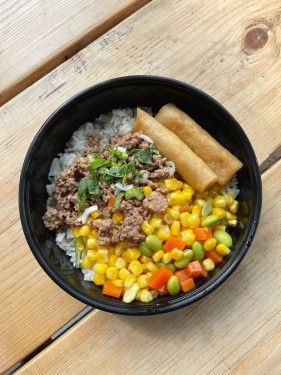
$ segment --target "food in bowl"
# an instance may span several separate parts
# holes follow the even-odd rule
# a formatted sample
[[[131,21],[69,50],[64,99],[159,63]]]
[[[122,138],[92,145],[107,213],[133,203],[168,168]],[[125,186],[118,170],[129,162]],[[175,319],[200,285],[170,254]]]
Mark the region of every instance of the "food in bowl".
[[[66,152],[53,161],[49,175],[52,183],[46,187],[50,196],[47,203],[47,211],[43,218],[46,228],[57,231],[56,242],[70,257],[74,265],[82,270],[85,279],[102,286],[104,294],[119,298],[121,295],[127,304],[135,299],[148,303],[160,294],[177,295],[180,291],[187,292],[195,286],[194,280],[201,277],[207,277],[208,273],[218,271],[216,265],[231,251],[232,239],[227,231],[227,227],[237,225],[236,214],[238,207],[236,183],[235,178],[230,183],[235,186],[229,191],[229,181],[243,165],[233,155],[216,159],[223,165],[231,159],[230,164],[235,166],[226,179],[228,185],[223,187],[217,183],[219,177],[210,166],[187,145],[185,140],[170,130],[163,119],[161,123],[141,109],[138,108],[136,122],[134,112],[130,109],[113,111],[107,115],[101,115],[94,124],[87,124],[74,133],[67,145]],[[216,152],[210,148],[209,156]]]

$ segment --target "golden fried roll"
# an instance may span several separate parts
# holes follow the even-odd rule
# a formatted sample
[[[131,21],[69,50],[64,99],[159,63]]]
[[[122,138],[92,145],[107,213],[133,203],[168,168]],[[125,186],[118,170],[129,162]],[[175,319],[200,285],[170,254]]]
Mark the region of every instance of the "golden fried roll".
[[[217,175],[183,142],[172,132],[159,123],[156,119],[152,117],[142,110],[138,108],[137,111],[137,118],[132,130],[134,132],[142,131],[147,136],[151,138],[159,152],[170,161],[173,161],[178,172],[187,183],[199,192],[203,192],[211,186],[217,181]]]
[[[218,175],[217,184],[224,186],[243,165],[239,160],[221,145],[207,132],[185,113],[178,108],[173,104],[168,104],[163,106],[155,117],[160,123],[175,134],[198,156]]]

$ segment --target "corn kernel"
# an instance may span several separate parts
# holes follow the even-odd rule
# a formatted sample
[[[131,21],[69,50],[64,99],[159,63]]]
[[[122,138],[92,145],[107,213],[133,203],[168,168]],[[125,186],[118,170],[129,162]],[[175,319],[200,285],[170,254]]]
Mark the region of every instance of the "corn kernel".
[[[238,217],[234,214],[228,211],[225,211],[225,218],[228,220],[236,220],[237,218]]]
[[[101,214],[99,210],[92,212],[90,215],[93,219],[97,219]]]
[[[127,268],[121,268],[119,271],[119,278],[125,281],[127,277],[127,276],[131,274],[128,270]]]
[[[180,193],[173,192],[168,200],[169,206],[178,205],[184,205],[186,200],[188,199],[183,193],[184,191]]]
[[[164,254],[164,251],[162,250],[160,250],[156,252],[152,255],[153,260],[155,263],[159,262],[162,258]]]
[[[175,236],[178,236],[180,232],[180,221],[174,220],[171,226],[170,227],[170,233]]]
[[[119,287],[124,287],[124,280],[120,279],[114,279],[116,280],[112,280],[111,283],[116,286]]]
[[[160,189],[163,185],[164,187],[164,181],[160,181],[159,180],[158,185]]]
[[[141,291],[139,290],[136,295],[135,300],[139,301],[140,299],[140,295]]]
[[[118,212],[114,212],[112,216],[112,220],[114,221],[116,225],[118,225],[123,221],[124,217],[122,213]]]
[[[82,261],[81,263],[84,268],[88,269],[92,266],[93,262],[88,256],[85,256]]]
[[[140,276],[138,275],[142,274],[143,270],[143,266],[141,262],[137,260],[133,260],[129,265],[128,269],[132,272],[134,276]]]
[[[232,227],[236,227],[237,225],[237,220],[228,220],[228,224]]]
[[[176,220],[179,219],[180,216],[180,212],[179,212],[176,210],[172,208],[167,208],[166,212],[174,219]]]
[[[162,261],[166,264],[170,263],[172,260],[172,256],[171,252],[167,252],[163,255],[162,260]]]
[[[223,244],[218,244],[216,247],[216,251],[220,254],[224,256],[229,254],[230,253],[230,249],[226,246]]]
[[[195,229],[193,228],[198,228],[200,225],[200,220],[198,216],[194,214],[191,214],[188,218],[188,223],[190,228]]]
[[[173,204],[172,209],[178,211],[176,212],[181,213],[181,205],[174,205]]]
[[[171,215],[167,213],[168,214],[164,214],[163,219],[165,222],[165,223],[170,224],[172,224],[173,220],[172,216]]]
[[[200,218],[202,214],[202,207],[198,205],[194,205],[192,208],[191,214],[196,215]]]
[[[153,296],[151,295],[150,291],[146,290],[148,289],[143,289],[140,294],[140,300],[141,302],[145,302],[145,303],[149,302],[153,300]]]
[[[194,242],[196,238],[195,235],[192,230],[185,230],[181,232],[181,240],[184,241],[187,245],[191,246]]]
[[[212,210],[212,214],[215,215],[219,216],[220,219],[223,219],[225,217],[226,213],[226,212],[223,208],[219,207],[214,207]]]
[[[158,297],[158,292],[156,290],[152,289],[151,291],[150,289],[150,292],[153,298],[154,299]]]
[[[96,249],[97,247],[97,239],[95,238],[88,238],[87,241],[87,248],[92,249]]]
[[[187,227],[189,226],[188,219],[190,217],[190,213],[188,212],[184,212],[180,214],[180,222],[183,227]]]
[[[217,243],[216,239],[215,238],[211,238],[206,240],[205,241],[203,246],[206,251],[210,251],[214,249]]]
[[[124,252],[123,250],[122,257],[127,263],[130,263],[132,259],[131,258],[128,253],[126,249]]]
[[[214,231],[219,230],[227,231],[226,230],[226,226],[222,225],[218,225],[220,224],[216,225],[213,227],[213,229]]]
[[[146,288],[148,284],[147,283],[147,279],[148,279],[147,275],[139,275],[137,278],[137,282],[140,288]]]
[[[115,249],[115,254],[118,256],[120,256],[125,248],[127,244],[126,241],[122,241],[124,242],[120,242],[116,244]]]
[[[107,265],[103,263],[96,263],[93,268],[93,271],[94,269],[95,273],[100,274],[105,274],[107,269]]]
[[[180,191],[183,187],[183,182],[178,180],[178,189],[180,189]]]
[[[215,268],[215,264],[211,258],[206,258],[208,259],[204,259],[203,262],[202,261],[204,267],[206,271],[211,271]]]
[[[93,277],[93,282],[97,285],[103,285],[105,282],[105,276],[106,275],[102,274],[95,273]]]
[[[139,248],[131,248],[127,249],[127,252],[131,260],[134,260],[139,258],[141,254],[141,252],[137,249]]]
[[[216,207],[225,208],[226,206],[227,201],[226,201],[225,197],[221,195],[218,195],[214,198],[213,203],[214,207]]]
[[[235,214],[236,212],[237,214],[238,208],[238,201],[236,200],[234,200],[232,204],[229,206],[229,210],[230,212]]]
[[[155,273],[158,269],[155,263],[151,262],[147,262],[149,263],[146,263],[146,266],[149,271],[153,273]],[[162,258],[163,260],[163,257]]]
[[[163,240],[167,240],[170,236],[170,230],[168,225],[162,225],[161,228],[158,229],[157,234],[158,237]]]
[[[136,277],[132,274],[129,274],[125,280],[125,284],[124,284],[126,288],[130,288],[134,285],[136,281]]]
[[[125,291],[123,298],[123,302],[128,303],[132,302],[135,298],[137,295],[139,291],[139,287],[137,283],[135,283]],[[126,285],[126,282],[125,283]]]
[[[88,237],[91,238],[96,238],[97,240],[98,237],[98,233],[94,230],[96,229],[92,229],[91,232]]]
[[[156,228],[160,228],[162,224],[162,218],[159,218],[153,217],[150,221],[149,223],[152,227],[156,229]]]
[[[175,260],[179,260],[181,259],[183,255],[183,251],[176,248],[174,248],[171,252],[172,259]]]
[[[90,229],[87,225],[83,225],[80,229],[79,234],[79,236],[83,236],[83,237],[85,236],[86,237],[90,234],[91,230]]]
[[[178,188],[178,180],[175,178],[168,178],[170,179],[165,179],[164,182],[165,186],[167,190],[171,190],[171,191],[179,189]]]
[[[206,191],[202,193],[196,192],[195,194],[195,198],[198,199],[206,199],[208,196],[208,192],[206,189]]]
[[[226,200],[227,207],[228,206],[233,205],[231,204],[235,201],[234,200],[232,195],[227,193],[228,194],[224,194],[223,196]]]
[[[141,255],[140,260],[143,264],[145,264],[152,261],[154,260],[150,257],[144,256],[146,255]]]
[[[154,232],[154,228],[146,221],[144,221],[141,223],[141,227],[143,231],[146,235],[152,234]]]
[[[114,254],[110,256],[109,259],[108,263],[109,267],[114,267],[115,265],[115,263],[118,257],[116,254]]]
[[[194,194],[194,189],[190,187],[187,187],[189,188],[184,188],[186,189],[182,190],[182,195],[184,196],[185,200],[190,200]]]
[[[109,280],[114,280],[118,278],[118,269],[115,267],[108,267],[106,270],[106,278]]]
[[[107,263],[108,261],[108,250],[106,249],[101,249],[101,248],[97,250],[97,261],[101,263]]]
[[[80,233],[79,235],[80,229],[80,227],[77,227],[73,229],[72,232],[72,233],[75,238],[79,237]]]
[[[118,257],[115,262],[115,267],[119,268],[117,269],[125,268],[127,264],[127,263],[122,257]]]
[[[146,198],[147,197],[152,193],[152,188],[149,186],[144,186],[143,188],[143,192]]]
[[[154,274],[151,272],[147,272],[146,275],[148,278],[148,279]]]
[[[195,200],[194,201],[193,203],[196,205],[198,205],[202,208],[205,204],[207,202],[202,198],[198,198]]]
[[[216,198],[214,197],[218,196],[218,193],[213,189],[210,189],[209,192],[209,196],[212,198]]]

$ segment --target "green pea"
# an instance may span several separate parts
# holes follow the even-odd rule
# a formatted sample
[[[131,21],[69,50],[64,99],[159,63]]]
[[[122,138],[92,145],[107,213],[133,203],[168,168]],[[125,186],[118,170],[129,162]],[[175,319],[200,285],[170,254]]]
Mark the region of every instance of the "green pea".
[[[152,254],[152,250],[148,248],[145,242],[140,242],[138,246],[139,251],[144,255],[148,257],[150,257]]]
[[[204,218],[208,216],[211,212],[213,208],[213,202],[212,200],[208,200],[204,205],[202,211],[202,215]]]
[[[162,266],[166,265],[164,262],[160,261],[156,263],[156,266],[159,268]]]
[[[199,260],[203,259],[204,255],[205,255],[205,251],[203,246],[199,241],[195,241],[192,246],[192,251],[193,249],[194,256],[193,256],[195,260]]]
[[[162,249],[162,240],[158,237],[156,235],[150,234],[152,235],[148,235],[145,239],[145,242],[148,248],[154,251],[158,251]]]
[[[201,225],[204,226],[211,226],[215,225],[220,221],[220,217],[217,215],[210,215],[206,217],[202,220]]]
[[[178,278],[175,274],[168,279],[167,286],[168,291],[170,295],[174,296],[178,294],[180,290],[180,283]]]
[[[233,243],[232,242],[232,237],[226,232],[222,230],[217,230],[213,232],[213,237],[218,241],[216,242],[221,243],[228,247],[228,248],[232,247]]]
[[[227,219],[224,218],[220,220],[220,225],[222,225],[226,227],[226,228],[230,226],[229,225]]]
[[[174,263],[175,267],[179,268],[183,268],[190,262],[193,257],[193,251],[190,249],[186,249],[183,254],[183,256],[180,260],[176,260]]]

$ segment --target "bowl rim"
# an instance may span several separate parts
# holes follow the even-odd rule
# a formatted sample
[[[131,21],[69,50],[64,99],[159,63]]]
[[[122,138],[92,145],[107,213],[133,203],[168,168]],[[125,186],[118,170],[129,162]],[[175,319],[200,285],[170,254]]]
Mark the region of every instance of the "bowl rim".
[[[241,126],[235,119],[222,105],[209,95],[201,90],[187,83],[166,77],[151,75],[130,75],[109,79],[90,86],[84,89],[72,96],[63,103],[50,115],[37,132],[28,150],[22,167],[19,185],[19,210],[23,231],[29,246],[33,254],[40,265],[46,273],[56,284],[73,297],[88,305],[104,311],[125,315],[146,315],[159,314],[172,311],[189,305],[199,300],[210,293],[217,288],[233,273],[247,253],[255,235],[258,225],[260,217],[262,201],[262,187],[260,170],[257,161],[253,148],[247,136]],[[240,243],[233,256],[227,263],[222,270],[204,285],[189,293],[175,297],[164,306],[144,304],[142,305],[119,305],[109,301],[102,300],[80,289],[74,285],[57,271],[48,258],[37,249],[41,246],[34,232],[29,210],[29,181],[26,180],[26,176],[32,172],[32,160],[43,138],[43,134],[57,117],[62,115],[73,104],[94,91],[132,83],[136,84],[155,83],[166,86],[173,87],[178,90],[188,90],[202,97],[224,114],[233,125],[241,138],[246,147],[245,150],[251,160],[252,166],[249,170],[251,185],[251,191],[253,204],[251,206],[248,223]],[[253,181],[256,185],[256,189],[253,189]]]

